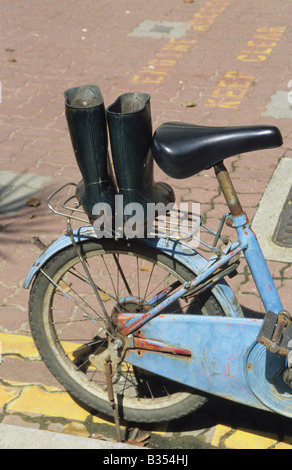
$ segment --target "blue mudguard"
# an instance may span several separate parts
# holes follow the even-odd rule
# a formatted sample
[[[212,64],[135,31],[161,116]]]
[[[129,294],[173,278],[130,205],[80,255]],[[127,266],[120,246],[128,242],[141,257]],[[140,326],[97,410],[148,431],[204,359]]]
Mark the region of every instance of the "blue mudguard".
[[[206,264],[206,259],[196,251],[184,243],[170,240],[167,241],[163,238],[147,238],[143,239],[139,239],[139,244],[143,244],[161,251],[177,260],[189,269],[194,272],[194,277],[200,273],[204,268]],[[226,316],[233,317],[239,317],[243,316],[241,308],[232,290],[224,280],[220,280],[212,289],[213,294],[221,306]],[[63,235],[49,246],[34,263],[29,272],[25,280],[24,287],[29,288],[30,284],[40,268],[44,266],[52,257],[66,248],[72,245],[72,241],[68,235]],[[89,241],[101,241],[97,236],[91,224],[80,228],[73,232],[74,240],[78,243]]]

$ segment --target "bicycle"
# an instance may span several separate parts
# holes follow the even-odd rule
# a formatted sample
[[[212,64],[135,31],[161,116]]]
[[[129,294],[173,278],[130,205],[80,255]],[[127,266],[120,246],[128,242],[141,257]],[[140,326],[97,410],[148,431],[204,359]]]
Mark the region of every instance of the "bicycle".
[[[44,361],[53,374],[72,395],[89,407],[110,416],[117,412],[125,421],[150,423],[175,420],[202,407],[211,394],[253,407],[292,417],[292,330],[291,315],[285,311],[262,253],[224,164],[226,158],[241,153],[283,145],[280,130],[272,126],[226,127],[209,127],[180,123],[165,123],[157,129],[153,137],[152,150],[156,162],[167,175],[176,178],[186,178],[212,166],[229,210],[222,218],[217,231],[212,230],[199,221],[200,228],[212,237],[212,243],[203,243],[212,255],[207,259],[180,237],[174,238],[168,234],[143,239],[108,238],[98,239],[95,230],[82,215],[83,211],[70,203],[74,196],[67,197],[60,210],[52,206],[52,199],[72,183],[62,186],[48,198],[48,204],[53,213],[67,217],[67,233],[51,244],[35,262],[25,281],[25,289],[31,287],[29,312],[32,335]],[[241,308],[225,278],[234,274],[243,255],[247,262],[266,311],[264,319],[244,318]],[[225,224],[237,232],[237,239],[234,243],[222,232]],[[74,219],[87,224],[73,230],[71,223]]]

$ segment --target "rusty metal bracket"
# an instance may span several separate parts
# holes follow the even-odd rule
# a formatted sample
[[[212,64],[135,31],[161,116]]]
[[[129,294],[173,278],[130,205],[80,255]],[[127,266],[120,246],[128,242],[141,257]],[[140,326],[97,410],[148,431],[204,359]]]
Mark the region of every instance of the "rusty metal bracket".
[[[108,398],[112,408],[115,424],[117,436],[117,441],[121,443],[121,439],[120,426],[119,417],[114,395],[112,380],[112,372],[110,356],[105,359],[104,367],[108,396]]]
[[[123,359],[125,352],[125,346],[129,343],[128,338],[125,337],[116,333],[116,337],[108,336],[107,343],[107,347],[102,350],[97,351],[96,353],[90,354],[89,359],[94,366],[97,370],[102,372],[104,369],[104,363],[109,357],[111,361],[111,366],[113,373],[116,373],[117,368]]]
[[[237,269],[239,265],[239,259],[237,258],[230,263],[229,266],[227,262],[227,267],[224,266],[213,273],[213,275],[200,284],[194,288],[190,288],[188,292],[181,297],[188,299],[193,296],[198,295],[208,289],[212,286],[222,278],[226,276],[232,277],[237,274]]]
[[[35,236],[33,238],[32,236],[31,242],[41,250],[43,251],[49,246],[47,245],[41,241],[39,237]]]
[[[292,318],[289,312],[283,310],[278,315],[270,311],[266,313],[263,323],[258,335],[257,340],[264,345],[270,352],[279,354],[287,357],[289,353],[292,349]]]

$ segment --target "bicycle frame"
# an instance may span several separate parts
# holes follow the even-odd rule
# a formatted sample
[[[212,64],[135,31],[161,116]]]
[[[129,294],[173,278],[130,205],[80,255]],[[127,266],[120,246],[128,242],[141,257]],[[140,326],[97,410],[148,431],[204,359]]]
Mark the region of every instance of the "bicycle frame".
[[[266,411],[275,412],[287,417],[292,417],[292,398],[291,389],[282,379],[287,366],[286,357],[271,352],[258,340],[263,324],[263,320],[243,318],[163,314],[153,318],[158,308],[147,312],[148,317],[142,319],[142,314],[119,314],[120,326],[124,326],[123,332],[136,330],[135,334],[127,337],[133,339],[126,350],[125,361],[133,365],[191,387],[201,392],[214,395]],[[236,228],[241,244],[233,251],[233,255],[242,250],[248,262],[266,309],[273,308],[278,314],[282,309],[282,305],[256,238],[247,222],[242,225],[243,221],[231,219],[238,224]],[[173,301],[178,295],[173,295],[167,301]]]
[[[143,314],[119,314],[119,324],[123,334],[130,334],[131,342],[127,346],[125,360],[133,365],[182,383],[202,392],[220,396],[253,407],[278,413],[292,418],[292,398],[291,389],[283,380],[283,374],[287,366],[287,361],[285,355],[275,354],[258,341],[264,322],[260,320],[241,318],[215,317],[188,315],[158,315],[162,309],[201,283],[220,268],[234,260],[240,253],[244,254],[265,309],[277,316],[284,310],[268,267],[256,237],[240,204],[224,164],[215,167],[216,174],[230,211],[227,223],[237,231],[238,241],[231,246],[227,252],[192,281],[163,301],[156,307]]]

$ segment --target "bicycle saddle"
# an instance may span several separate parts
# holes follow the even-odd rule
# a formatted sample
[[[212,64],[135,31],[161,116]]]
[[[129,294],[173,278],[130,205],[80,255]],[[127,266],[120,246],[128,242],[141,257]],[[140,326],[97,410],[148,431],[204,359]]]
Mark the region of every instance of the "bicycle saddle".
[[[283,142],[281,134],[278,128],[274,126],[265,126],[263,125],[234,127],[212,127],[176,122],[169,122],[161,125],[154,134],[152,145],[152,153],[158,165],[168,176],[178,179],[186,178],[194,175],[205,169],[209,168],[213,166],[226,158],[251,151],[273,148],[281,146]]]

